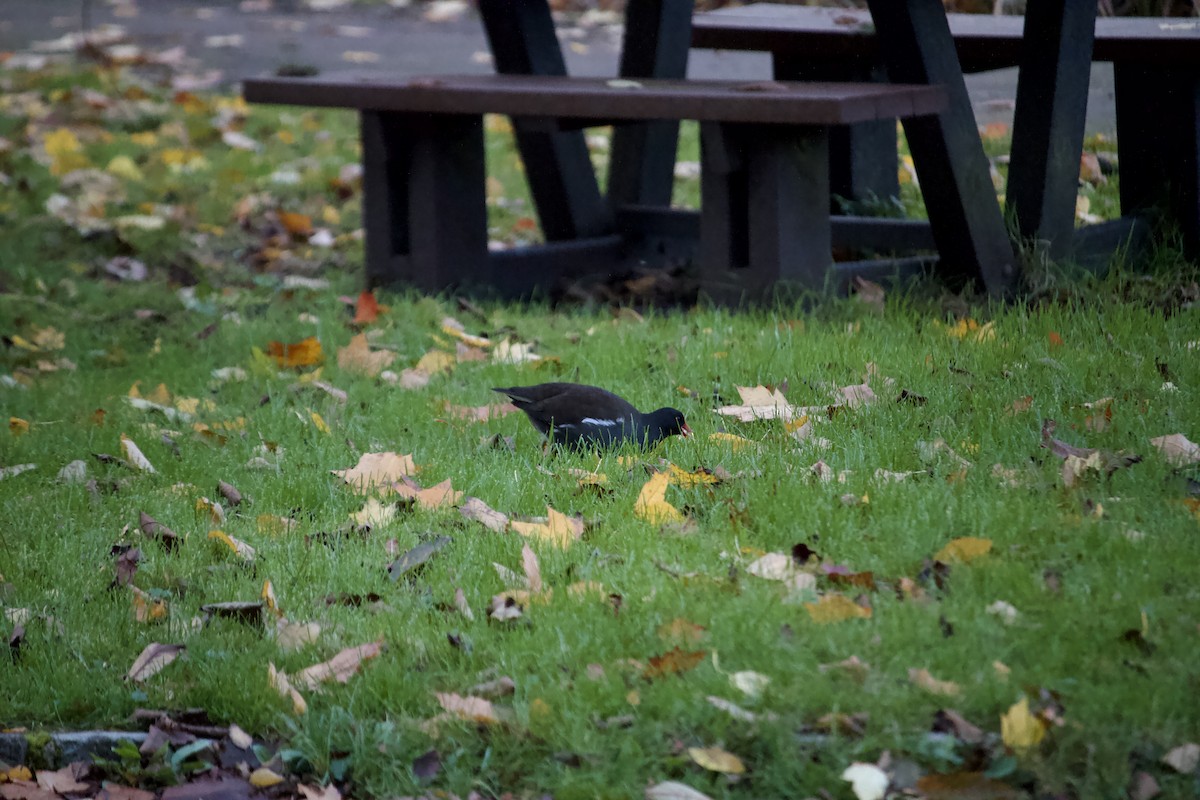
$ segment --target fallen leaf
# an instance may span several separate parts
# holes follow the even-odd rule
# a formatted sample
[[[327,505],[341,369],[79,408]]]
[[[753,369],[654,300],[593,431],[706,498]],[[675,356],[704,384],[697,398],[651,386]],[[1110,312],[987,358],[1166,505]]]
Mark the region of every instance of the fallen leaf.
[[[441,323],[441,330],[448,335],[462,342],[469,347],[485,349],[491,347],[493,343],[490,339],[482,336],[477,336],[467,333],[465,326],[457,320],[451,317],[444,317]]]
[[[456,363],[455,355],[442,350],[432,349],[425,353],[418,361],[414,368],[416,372],[431,376],[438,373],[452,370]]]
[[[744,763],[735,755],[717,747],[702,748],[692,747],[687,750],[689,756],[696,764],[710,771],[728,774],[741,774],[745,772]]]
[[[510,403],[492,404],[472,407],[448,404],[444,407],[452,418],[477,422],[481,422],[503,417],[518,410],[516,406]]]
[[[713,800],[710,796],[696,790],[685,784],[672,781],[665,781],[645,789],[644,796],[646,800]]]
[[[657,634],[660,638],[669,643],[674,642],[689,644],[695,644],[705,637],[706,631],[705,627],[692,622],[679,616],[670,622],[660,625],[657,630]]]
[[[450,478],[438,484],[424,489],[418,489],[405,482],[398,482],[393,485],[394,490],[402,498],[415,501],[418,505],[427,510],[433,510],[445,506],[454,506],[462,498],[463,492],[453,490]]]
[[[933,694],[948,696],[956,696],[961,692],[960,687],[952,681],[945,681],[934,678],[927,669],[910,668],[908,672],[909,681],[915,685]]]
[[[148,623],[161,621],[166,619],[168,615],[167,603],[163,600],[154,598],[147,593],[134,586],[130,586],[135,621],[142,623]]]
[[[536,594],[542,591],[543,585],[538,558],[526,542],[522,547],[522,558],[523,568],[530,591]]]
[[[869,618],[873,615],[871,609],[862,607],[844,595],[832,593],[821,596],[817,602],[805,603],[805,607],[813,621],[819,624],[829,624],[857,618]]]
[[[210,530],[207,539],[219,542],[224,545],[239,558],[247,562],[253,562],[256,552],[254,548],[248,544],[219,530]]]
[[[1025,792],[1020,791],[981,772],[958,772],[946,774],[927,774],[918,779],[916,787],[926,800],[1022,800],[1028,796]]]
[[[566,548],[579,539],[584,531],[584,524],[582,519],[570,517],[547,506],[547,522],[530,522],[515,520],[510,522],[511,529],[525,537],[549,542],[561,548]]]
[[[1017,609],[1009,603],[998,599],[986,608],[986,612],[997,616],[1006,624],[1012,624],[1016,619],[1018,615]]]
[[[724,432],[717,432],[709,435],[709,440],[729,445],[734,450],[738,450],[756,444],[751,440],[737,435]]]
[[[438,552],[451,542],[450,537],[442,535],[431,541],[423,543],[407,551],[388,566],[388,573],[392,580],[396,581],[402,576],[419,568],[427,562]]]
[[[1029,749],[1041,742],[1045,735],[1046,726],[1043,720],[1032,713],[1029,706],[1028,697],[1022,697],[1020,701],[1013,705],[1001,716],[1001,733],[1004,743],[1011,748],[1020,751]]]
[[[331,783],[323,787],[316,787],[303,784],[299,784],[297,788],[305,800],[342,800],[342,795],[335,785]]]
[[[797,408],[789,403],[779,389],[770,389],[761,385],[753,387],[736,387],[742,401],[741,405],[725,406],[716,409],[717,413],[726,416],[730,416],[744,422],[775,419],[791,420],[797,413]]]
[[[307,703],[301,694],[291,685],[290,680],[286,673],[277,670],[273,663],[268,663],[268,679],[271,686],[282,696],[291,700],[294,713],[303,715],[307,710]]]
[[[401,478],[415,474],[417,469],[411,454],[403,455],[391,451],[385,452],[363,454],[353,468],[342,470],[332,470],[332,474],[339,476],[359,494],[367,494],[380,487],[389,487]]]
[[[329,660],[309,667],[294,676],[296,683],[310,690],[318,689],[321,683],[331,680],[345,683],[359,671],[361,664],[365,661],[379,656],[382,651],[382,640],[354,647],[344,649]]]
[[[466,519],[476,521],[496,532],[504,532],[508,527],[509,519],[506,515],[491,508],[479,498],[468,497],[460,503],[458,508],[461,515]]]
[[[139,470],[151,473],[156,473],[155,469],[139,448],[132,440],[122,433],[120,438],[121,448],[126,460],[135,468]]]
[[[497,345],[493,352],[493,360],[498,363],[514,365],[533,362],[541,360],[541,356],[533,353],[533,343],[519,343],[507,337]]]
[[[366,335],[361,333],[354,336],[348,345],[337,350],[337,362],[339,369],[350,373],[372,377],[378,376],[384,368],[388,367],[395,360],[395,353],[385,350],[371,350],[367,341]]]
[[[858,800],[882,800],[886,793],[890,781],[886,773],[874,764],[859,762],[854,762],[844,770],[841,776],[842,780],[851,783],[851,789]]]
[[[462,696],[456,693],[449,693],[435,692],[435,696],[438,702],[446,712],[460,719],[483,724],[497,724],[500,720],[492,703],[484,698],[471,696]]]
[[[140,682],[153,676],[171,663],[187,648],[183,644],[171,644],[151,643],[143,649],[125,676],[125,680]]]
[[[748,697],[759,698],[771,681],[770,677],[760,673],[748,670],[734,672],[729,675],[730,684]]]
[[[746,571],[752,575],[769,580],[783,581],[791,578],[797,569],[792,556],[781,553],[767,553],[746,566]]]
[[[281,369],[290,369],[314,366],[322,362],[323,358],[323,353],[319,338],[312,336],[291,344],[287,344],[277,341],[268,342],[267,355],[271,357]]]
[[[380,308],[374,294],[373,290],[363,290],[358,297],[353,323],[357,325],[366,325],[376,321],[380,312]]]
[[[969,563],[989,553],[993,546],[992,540],[972,537],[962,537],[951,540],[934,556],[935,560],[944,563]]]
[[[704,660],[706,654],[705,650],[691,651],[684,651],[677,646],[662,654],[650,658],[648,665],[642,672],[642,676],[648,680],[672,674],[677,674],[691,670]]]
[[[55,771],[40,768],[37,772],[37,785],[43,789],[63,795],[88,792],[90,788],[88,784],[78,780],[77,773],[82,765],[68,764],[67,766]]]
[[[1162,762],[1182,774],[1193,774],[1200,763],[1200,744],[1189,742],[1171,749],[1162,757]]]
[[[275,637],[278,646],[285,651],[296,651],[317,641],[321,632],[321,627],[319,623],[313,622],[302,623],[289,621],[285,618],[281,618],[276,622]]]
[[[139,512],[139,527],[143,534],[149,538],[157,541],[166,551],[174,551],[178,546],[181,538],[172,530],[144,512]]]
[[[372,528],[382,528],[394,519],[397,513],[397,506],[393,503],[384,504],[375,497],[370,497],[360,511],[351,513],[349,517],[357,525]]]
[[[649,481],[643,486],[635,503],[634,514],[639,518],[654,524],[670,523],[683,521],[684,517],[682,513],[665,499],[666,490],[671,480],[670,474],[666,472],[660,472],[651,477]]]
[[[1170,465],[1177,467],[1183,467],[1200,462],[1200,446],[1190,441],[1182,434],[1173,434],[1150,439],[1150,443],[1156,447]]]

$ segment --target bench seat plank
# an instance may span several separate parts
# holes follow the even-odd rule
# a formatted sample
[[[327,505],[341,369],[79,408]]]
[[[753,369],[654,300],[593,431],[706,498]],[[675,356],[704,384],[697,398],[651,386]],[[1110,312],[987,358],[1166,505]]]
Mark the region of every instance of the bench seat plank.
[[[618,120],[684,119],[702,121],[797,125],[839,125],[883,118],[905,118],[939,113],[947,103],[942,87],[893,84],[642,80],[636,82],[540,75],[473,75],[435,76],[403,80],[365,73],[355,72],[322,75],[312,78],[251,78],[243,83],[244,98],[251,102],[443,114],[497,113],[517,117],[555,117]]]

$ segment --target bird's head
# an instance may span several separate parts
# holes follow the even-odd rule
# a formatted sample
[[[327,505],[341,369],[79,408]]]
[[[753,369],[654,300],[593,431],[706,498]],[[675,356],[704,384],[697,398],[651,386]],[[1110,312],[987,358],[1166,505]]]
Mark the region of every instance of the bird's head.
[[[684,415],[681,411],[673,408],[661,408],[652,415],[655,424],[664,436],[679,435],[685,437],[689,437],[693,435],[691,428],[687,425]]]

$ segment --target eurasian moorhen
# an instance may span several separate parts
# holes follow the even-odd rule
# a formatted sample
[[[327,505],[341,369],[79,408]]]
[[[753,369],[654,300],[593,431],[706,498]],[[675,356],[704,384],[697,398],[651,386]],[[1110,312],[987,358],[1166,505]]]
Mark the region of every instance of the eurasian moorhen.
[[[555,382],[523,387],[495,388],[494,391],[507,395],[516,407],[523,411],[537,429],[554,443],[572,446],[593,446],[608,447],[631,441],[638,445],[649,447],[670,435],[690,436],[692,432],[680,411],[667,407],[644,414],[623,398],[598,387],[561,382]]]

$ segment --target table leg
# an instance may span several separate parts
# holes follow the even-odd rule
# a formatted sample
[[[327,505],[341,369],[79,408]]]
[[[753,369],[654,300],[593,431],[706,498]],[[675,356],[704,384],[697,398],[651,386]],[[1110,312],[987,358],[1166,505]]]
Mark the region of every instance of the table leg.
[[[550,241],[605,234],[613,230],[613,214],[600,192],[582,131],[548,130],[545,125],[514,119],[513,125],[519,150],[544,236]],[[565,75],[566,71],[547,0],[479,0],[479,8],[497,72],[509,74]]]
[[[1120,167],[1120,198],[1123,215],[1135,214],[1157,208],[1163,210],[1182,236],[1185,252],[1192,258],[1200,257],[1200,73],[1116,61],[1114,68],[1118,152]]]
[[[433,293],[458,284],[488,284],[492,282],[487,246],[486,182],[482,117],[467,115],[438,115],[366,111],[360,113],[364,174],[364,226],[366,241],[366,270],[368,286],[402,283]]]
[[[830,132],[830,190],[832,195],[854,202],[881,200],[899,196],[897,131],[895,119],[887,119],[835,127]],[[802,55],[774,52],[773,57],[773,75],[779,80],[814,81],[840,81],[887,82],[886,73],[882,65],[870,62],[813,62]],[[835,213],[843,212],[835,197],[831,210]]]
[[[678,121],[655,121],[616,126],[611,145],[607,190],[610,203],[614,209],[626,205],[670,206],[672,194],[679,125]],[[692,0],[631,0],[626,8],[625,27],[619,73],[622,78],[685,78],[691,35]]]
[[[998,203],[945,12],[940,0],[867,0],[882,53],[892,82],[944,85],[949,95],[949,108],[939,116],[905,119],[904,128],[920,181],[940,257],[938,268],[945,281],[956,285],[978,280],[991,296],[1008,297],[1015,291],[1018,277],[1013,250]]]
[[[700,268],[702,287],[721,301],[766,297],[780,281],[814,290],[822,290],[832,261],[829,204],[829,164],[828,133],[825,128],[715,124],[702,127],[702,190]]]
[[[1096,14],[1096,4],[1069,0],[1040,0],[1029,5],[1025,15],[1006,199],[1006,206],[1014,211],[1020,236],[1049,242],[1048,255],[1058,259],[1070,254],[1075,225],[1075,201],[1078,189],[1079,162],[1082,151]]]

